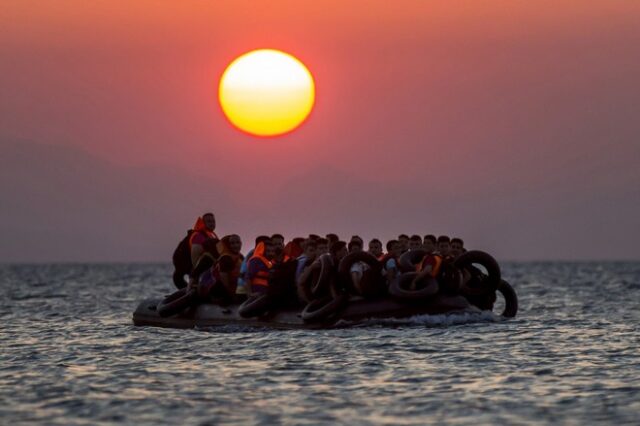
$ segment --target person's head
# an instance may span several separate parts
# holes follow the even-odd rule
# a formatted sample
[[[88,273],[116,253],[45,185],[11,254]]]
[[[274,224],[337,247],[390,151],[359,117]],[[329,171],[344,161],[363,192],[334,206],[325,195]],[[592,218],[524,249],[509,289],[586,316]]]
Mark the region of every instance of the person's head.
[[[464,252],[464,243],[462,239],[458,238],[452,238],[450,243],[450,247],[451,255],[455,256],[456,257],[460,255]]]
[[[316,256],[318,251],[316,241],[311,240],[307,240],[305,243],[304,248],[304,253],[307,258],[311,260],[315,259]]]
[[[316,241],[317,247],[317,254],[319,255],[327,253],[329,253],[329,246],[330,248],[329,241],[325,238],[321,238]]]
[[[350,240],[350,242],[353,241],[357,241],[359,242],[362,247],[364,243],[364,241],[361,237],[357,235],[353,235]]]
[[[349,253],[355,252],[359,252],[363,249],[361,241],[357,239],[352,239],[348,244],[348,249]]]
[[[271,236],[271,240],[274,245],[284,247],[285,244],[284,243],[285,240],[283,235],[279,234],[274,234]]]
[[[328,242],[329,246],[335,242],[339,241],[339,238],[337,234],[333,233],[328,233],[330,234],[326,234],[326,238]]]
[[[270,260],[274,259],[276,256],[276,246],[270,241],[266,241],[264,242],[265,246],[264,257]]]
[[[370,254],[377,258],[381,256],[383,253],[382,247],[382,243],[379,239],[375,238],[368,243],[369,251]]]
[[[422,244],[422,238],[418,235],[412,235],[409,240],[408,244],[409,250],[415,250],[421,248]]]
[[[386,248],[388,253],[393,256],[395,257],[399,257],[402,253],[401,249],[401,245],[398,240],[393,239],[395,240],[389,240],[386,244]]]
[[[308,240],[311,240],[316,241],[320,239],[321,237],[319,235],[315,234],[311,234],[308,236]]]
[[[450,254],[450,239],[447,235],[443,235],[438,237],[437,241],[438,251],[441,255],[446,256]]]
[[[429,234],[424,236],[423,243],[423,249],[427,251],[428,253],[432,253],[436,251],[437,245],[437,240],[435,236],[431,234]]]
[[[236,234],[232,234],[228,236],[227,243],[229,250],[234,254],[239,254],[242,248],[242,242],[240,236]]]
[[[408,235],[404,234],[400,234],[398,237],[398,241],[401,246],[403,252],[407,251],[408,249],[409,238]]]
[[[330,249],[330,253],[332,257],[338,261],[345,257],[348,254],[346,242],[342,241],[336,241],[331,245]]]
[[[265,235],[261,235],[257,237],[256,236],[255,242],[255,246],[256,246],[261,242],[266,242],[270,240],[270,237],[269,237]]]
[[[204,223],[206,228],[210,231],[214,231],[216,226],[216,223],[214,214],[209,212],[210,213],[205,213],[202,217]]]

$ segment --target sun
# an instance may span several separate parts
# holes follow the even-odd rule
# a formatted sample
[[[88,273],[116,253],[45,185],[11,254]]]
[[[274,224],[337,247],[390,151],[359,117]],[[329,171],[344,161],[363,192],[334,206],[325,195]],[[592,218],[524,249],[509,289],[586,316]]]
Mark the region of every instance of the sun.
[[[292,55],[273,49],[259,49],[243,54],[230,63],[222,75],[219,85],[219,101],[225,115],[234,126],[250,134],[258,136],[275,136],[290,132],[302,124],[313,108],[315,100],[315,84],[311,73],[303,63]]]

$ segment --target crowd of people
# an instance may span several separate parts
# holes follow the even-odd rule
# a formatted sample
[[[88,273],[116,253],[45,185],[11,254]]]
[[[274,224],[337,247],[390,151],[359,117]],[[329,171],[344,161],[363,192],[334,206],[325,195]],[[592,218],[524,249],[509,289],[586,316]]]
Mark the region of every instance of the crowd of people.
[[[312,234],[306,237],[296,237],[287,242],[284,236],[279,234],[257,236],[254,246],[243,257],[241,237],[235,234],[225,235],[220,239],[216,233],[216,221],[213,213],[207,213],[199,218],[175,250],[173,257],[174,270],[173,283],[179,288],[195,289],[201,297],[228,303],[241,302],[249,296],[273,292],[274,271],[290,271],[292,285],[287,288],[288,295],[302,303],[308,303],[318,294],[312,287],[314,274],[318,274],[328,265],[336,271],[341,260],[351,253],[365,252],[365,241],[355,234],[347,242],[332,233],[323,236]],[[416,276],[411,284],[412,288],[426,276],[437,277],[441,272],[441,265],[465,252],[463,239],[445,236],[400,234],[398,238],[387,241],[384,245],[381,240],[374,238],[367,243],[366,252],[382,264],[381,277],[377,282],[390,283],[400,274],[399,259],[405,252],[412,251],[420,254],[415,266]],[[351,264],[348,285],[343,286],[357,295],[367,295],[370,280],[364,279],[371,268],[367,262],[358,261]]]

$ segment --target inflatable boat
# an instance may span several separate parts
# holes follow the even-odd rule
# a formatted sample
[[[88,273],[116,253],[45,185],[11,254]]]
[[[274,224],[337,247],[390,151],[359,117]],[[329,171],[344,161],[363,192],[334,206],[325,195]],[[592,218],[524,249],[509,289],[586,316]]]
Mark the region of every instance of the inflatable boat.
[[[199,301],[195,290],[184,289],[164,298],[149,298],[139,304],[133,315],[133,323],[137,326],[153,326],[169,328],[205,328],[228,325],[285,329],[311,329],[345,327],[369,320],[408,318],[421,315],[464,314],[479,314],[493,309],[497,293],[503,294],[504,302],[503,318],[515,317],[518,307],[515,291],[507,282],[501,279],[500,270],[493,258],[482,252],[471,252],[459,261],[456,268],[470,270],[474,264],[481,264],[487,273],[477,272],[476,277],[461,287],[445,285],[445,282],[461,282],[463,279],[441,277],[440,284],[434,279],[427,280],[418,289],[410,289],[408,285],[417,274],[413,266],[421,253],[408,254],[399,260],[404,272],[384,292],[376,297],[351,296],[344,294],[317,299],[304,306],[274,306],[274,297],[262,295],[251,298],[240,304],[218,304]],[[342,260],[339,270],[346,272],[355,261],[369,263],[375,276],[379,276],[377,260],[366,253],[355,253]],[[329,262],[328,257],[319,263]],[[317,274],[322,280],[323,273]]]

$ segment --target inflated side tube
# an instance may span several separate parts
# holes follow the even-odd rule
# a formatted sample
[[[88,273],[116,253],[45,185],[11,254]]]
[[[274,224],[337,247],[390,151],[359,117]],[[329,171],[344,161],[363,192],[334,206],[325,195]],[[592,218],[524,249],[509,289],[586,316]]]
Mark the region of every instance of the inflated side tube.
[[[308,323],[321,321],[326,319],[342,310],[348,304],[348,296],[345,294],[340,294],[335,297],[328,297],[314,300],[305,307],[301,314],[302,320]]]
[[[400,270],[403,272],[416,272],[416,265],[428,254],[426,250],[420,249],[412,250],[406,252],[400,257],[398,261]]]
[[[493,257],[486,253],[481,251],[473,250],[465,253],[456,258],[454,264],[459,270],[464,270],[471,275],[471,279],[462,285],[460,289],[461,293],[465,295],[479,295],[493,292],[497,290],[501,280],[501,273],[499,265]],[[486,268],[488,275],[483,274],[479,269],[474,267],[473,264],[478,264]]]
[[[238,309],[238,313],[241,317],[246,318],[259,316],[264,314],[270,307],[272,300],[267,293],[263,294],[250,296],[247,300],[242,303]]]
[[[326,293],[329,289],[330,285],[332,272],[333,268],[333,261],[330,254],[322,254],[318,259],[320,265],[320,269],[318,273],[313,273],[313,278],[311,284],[311,292],[314,296],[316,295],[320,295],[324,292]]]
[[[505,307],[503,311],[502,316],[509,318],[513,318],[516,316],[518,309],[518,301],[517,296],[513,288],[507,281],[501,280],[497,290],[499,292],[502,294],[505,300]]]
[[[194,304],[196,297],[196,289],[183,288],[166,297],[158,304],[156,309],[160,317],[166,318],[180,313]]]
[[[437,293],[439,289],[439,285],[435,278],[428,276],[418,282],[418,288],[410,291],[409,286],[418,274],[417,272],[409,272],[400,275],[392,282],[389,288],[389,293],[395,298],[403,300],[422,300],[431,297]]]

